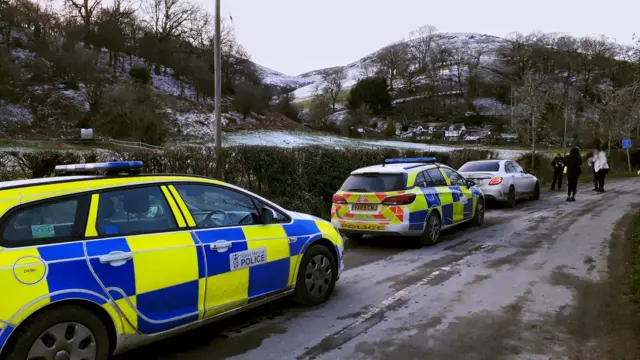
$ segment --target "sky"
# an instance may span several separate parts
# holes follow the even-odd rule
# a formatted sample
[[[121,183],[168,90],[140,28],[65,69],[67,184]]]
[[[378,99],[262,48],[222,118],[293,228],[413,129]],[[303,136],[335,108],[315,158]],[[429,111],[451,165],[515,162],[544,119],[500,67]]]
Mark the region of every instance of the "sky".
[[[509,0],[458,0],[454,2],[420,0],[221,0],[222,16],[228,20],[232,17],[237,38],[249,53],[254,62],[289,75],[296,75],[312,70],[351,63],[371,53],[392,42],[406,38],[409,32],[427,24],[434,25],[441,32],[473,32],[501,36],[514,32],[528,33],[535,31],[567,33],[576,36],[603,34],[621,43],[631,44],[634,32],[640,33],[637,16],[640,11],[640,2],[632,0],[542,0],[522,2],[520,6],[514,5],[519,1]],[[214,0],[195,0],[209,11],[214,12]]]

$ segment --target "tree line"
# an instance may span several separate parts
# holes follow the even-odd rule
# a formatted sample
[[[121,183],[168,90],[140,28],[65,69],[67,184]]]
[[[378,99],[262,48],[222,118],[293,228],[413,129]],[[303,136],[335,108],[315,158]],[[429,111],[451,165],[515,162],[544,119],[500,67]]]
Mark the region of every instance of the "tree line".
[[[179,96],[201,104],[210,104],[214,94],[214,24],[212,15],[194,3],[187,0],[65,0],[63,7],[56,7],[52,0],[44,4],[27,0],[0,0],[0,97],[11,102],[30,104],[36,119],[42,122],[73,120],[76,127],[94,127],[111,136],[122,138],[133,138],[154,143],[162,142],[167,132],[167,113],[163,109],[171,106],[170,99],[162,98],[148,85],[154,74],[174,77],[181,84]],[[274,105],[270,104],[272,97],[282,91],[265,85],[246,51],[236,40],[232,26],[225,20],[222,25],[221,46],[222,93],[224,98],[233,102],[232,106],[246,116],[254,112],[261,112],[272,106],[290,113],[290,97],[286,97]],[[76,111],[70,107],[57,118],[37,104],[41,96],[42,85],[70,89],[82,89],[89,107],[88,112]],[[20,64],[13,60],[12,53],[14,49],[27,49],[37,56],[21,60]],[[122,82],[122,73],[128,73],[132,81]],[[143,59],[143,64],[136,63],[135,59]],[[65,108],[61,103],[56,109]]]
[[[616,146],[622,138],[640,138],[640,101],[637,89],[640,77],[640,53],[637,46],[621,45],[603,36],[578,37],[552,33],[511,34],[505,39],[473,35],[455,38],[446,34],[440,34],[434,26],[426,25],[411,33],[408,39],[396,42],[382,49],[360,64],[359,81],[342,101],[351,114],[344,127],[367,125],[366,119],[383,117],[406,128],[417,122],[466,122],[471,114],[479,114],[474,100],[480,98],[492,98],[509,107],[510,113],[484,117],[499,131],[513,131],[535,151],[535,144],[542,142],[550,146],[561,146],[571,144],[591,145],[596,140],[608,146]],[[324,87],[319,87],[311,107],[313,120],[325,119],[319,126],[328,125],[325,115],[336,110],[336,103],[346,77],[345,68],[334,68],[323,72]],[[389,98],[416,98],[401,105],[390,107]],[[363,102],[362,94],[366,94],[370,99]],[[384,95],[383,81],[388,95]]]

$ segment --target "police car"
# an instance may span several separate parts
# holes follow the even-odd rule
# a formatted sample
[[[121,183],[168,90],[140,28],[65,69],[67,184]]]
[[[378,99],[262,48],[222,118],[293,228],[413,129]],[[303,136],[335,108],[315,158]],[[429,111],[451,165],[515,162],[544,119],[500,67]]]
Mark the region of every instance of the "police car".
[[[350,239],[358,241],[364,234],[375,235],[392,234],[418,237],[423,245],[430,245],[438,242],[441,230],[464,223],[479,226],[483,224],[485,208],[484,196],[472,180],[467,180],[450,167],[437,163],[435,157],[423,158],[386,159],[384,164],[359,169],[352,172],[337,193],[333,195],[331,215],[332,224]]]
[[[325,302],[331,294],[342,269],[343,241],[332,224],[312,216],[288,211],[267,200],[240,188],[204,177],[173,175],[147,175],[141,173],[142,162],[114,162],[56,166],[56,177],[0,183],[0,358],[9,360],[40,359],[106,359],[111,355],[289,295],[304,305],[316,305]]]

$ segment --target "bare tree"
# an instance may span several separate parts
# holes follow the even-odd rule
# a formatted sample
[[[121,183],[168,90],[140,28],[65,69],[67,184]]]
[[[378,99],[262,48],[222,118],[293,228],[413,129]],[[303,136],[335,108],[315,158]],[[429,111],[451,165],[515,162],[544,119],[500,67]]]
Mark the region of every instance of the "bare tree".
[[[433,51],[437,35],[437,28],[432,25],[425,25],[411,32],[409,36],[410,50],[412,57],[417,64],[418,68],[422,69],[429,65],[429,56]]]
[[[553,89],[549,83],[549,79],[542,71],[533,69],[525,73],[522,84],[515,90],[514,94],[518,102],[519,123],[530,139],[532,154],[532,167],[535,163],[535,157],[537,138],[537,134],[539,130],[541,118],[545,111],[545,107],[548,100],[552,95]]]
[[[375,56],[375,61],[379,72],[388,80],[391,91],[394,89],[394,82],[397,78],[398,72],[401,66],[406,60],[408,47],[404,41],[400,41],[392,44],[379,51]]]
[[[332,109],[335,113],[336,110],[336,103],[339,96],[342,91],[344,81],[348,78],[344,68],[337,68],[328,71],[322,74],[324,85],[323,91],[328,95],[331,100]]]
[[[92,27],[92,23],[96,11],[101,4],[103,0],[66,0],[71,8],[74,9],[77,14],[80,18],[84,27],[83,34],[84,42],[86,47],[90,46],[89,42],[91,37]]]
[[[171,38],[181,38],[187,31],[186,25],[199,11],[198,5],[183,0],[145,0],[143,7],[143,11],[145,15],[145,21],[157,38],[160,43],[164,42]]]
[[[638,119],[640,116],[640,79],[635,79],[634,82],[622,88],[617,89],[601,87],[600,97],[602,101],[596,104],[596,115],[591,119],[597,127],[598,136],[606,138],[609,153],[613,141],[619,141],[630,136],[638,126]]]

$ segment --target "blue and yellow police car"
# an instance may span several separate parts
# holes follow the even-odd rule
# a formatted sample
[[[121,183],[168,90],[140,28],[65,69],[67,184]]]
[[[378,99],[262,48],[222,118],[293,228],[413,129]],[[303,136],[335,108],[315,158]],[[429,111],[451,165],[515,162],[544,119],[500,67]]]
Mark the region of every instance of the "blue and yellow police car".
[[[386,159],[384,164],[367,167],[353,171],[333,198],[331,217],[332,224],[349,238],[357,241],[364,235],[401,235],[418,237],[423,245],[435,244],[439,240],[441,230],[461,224],[482,225],[484,220],[485,202],[483,194],[471,180],[467,180],[450,167],[437,163],[434,157],[412,158]]]
[[[208,178],[184,175],[141,174],[142,162],[113,162],[56,166],[56,177],[0,182],[0,357],[9,360],[40,359],[106,359],[112,355],[289,295],[302,304],[315,305],[325,302],[331,294],[342,270],[343,241],[332,224],[315,217],[286,210],[270,201],[243,189]]]

